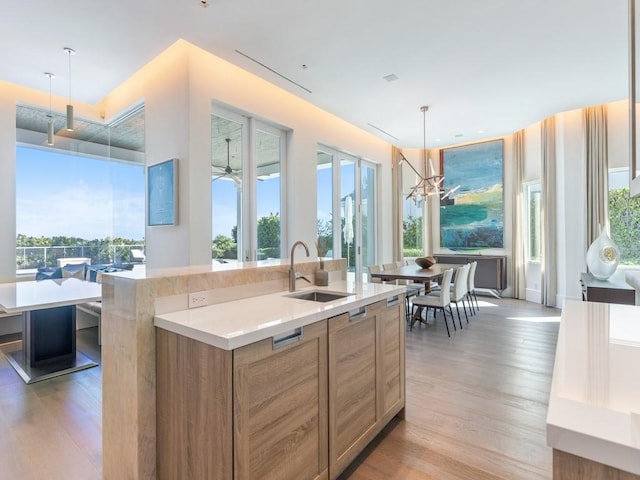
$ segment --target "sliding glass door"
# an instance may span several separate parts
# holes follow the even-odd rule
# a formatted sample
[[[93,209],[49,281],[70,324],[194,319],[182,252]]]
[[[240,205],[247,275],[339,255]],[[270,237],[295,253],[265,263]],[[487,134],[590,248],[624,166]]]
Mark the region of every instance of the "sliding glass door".
[[[368,266],[376,262],[376,243],[377,221],[376,217],[377,185],[376,165],[370,163],[339,151],[324,146],[319,149],[317,156],[317,205],[318,239],[325,244],[332,244],[327,249],[327,257],[347,259],[347,272],[350,279],[362,278]]]

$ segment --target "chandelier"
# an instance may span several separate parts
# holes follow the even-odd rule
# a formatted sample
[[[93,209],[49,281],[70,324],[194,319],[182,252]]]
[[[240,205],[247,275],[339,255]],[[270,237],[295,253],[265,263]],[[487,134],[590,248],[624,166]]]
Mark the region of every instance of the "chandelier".
[[[417,182],[410,190],[406,198],[412,199],[416,202],[421,199],[425,199],[433,195],[442,195],[440,199],[444,199],[456,190],[459,186],[447,191],[443,188],[444,176],[435,172],[431,159],[427,159],[426,136],[426,113],[430,107],[423,105],[420,109],[423,113],[423,149],[422,153],[423,169],[424,174],[420,173],[408,160],[400,151],[401,159],[399,163],[406,162],[409,167],[414,171],[418,178]]]

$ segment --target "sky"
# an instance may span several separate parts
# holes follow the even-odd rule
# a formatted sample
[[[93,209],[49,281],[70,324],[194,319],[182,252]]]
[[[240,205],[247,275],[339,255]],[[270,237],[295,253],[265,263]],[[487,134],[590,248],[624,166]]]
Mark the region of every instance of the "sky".
[[[62,236],[79,237],[87,240],[118,237],[135,240],[143,240],[145,227],[144,196],[144,167],[122,163],[25,147],[16,147],[16,233],[38,237]]]

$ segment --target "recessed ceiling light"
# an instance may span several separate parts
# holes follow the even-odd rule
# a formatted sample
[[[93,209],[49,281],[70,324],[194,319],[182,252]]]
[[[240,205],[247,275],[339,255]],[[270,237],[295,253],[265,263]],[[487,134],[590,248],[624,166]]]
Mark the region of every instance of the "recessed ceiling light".
[[[396,75],[392,73],[392,74],[387,75],[383,77],[386,81],[390,82],[398,80],[398,79],[397,75]]]
[[[484,130],[478,130],[478,133],[481,134],[485,133]]]

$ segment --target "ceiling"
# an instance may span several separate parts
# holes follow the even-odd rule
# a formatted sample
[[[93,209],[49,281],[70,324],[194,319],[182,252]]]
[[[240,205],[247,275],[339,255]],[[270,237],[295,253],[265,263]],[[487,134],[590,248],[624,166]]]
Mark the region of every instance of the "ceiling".
[[[96,3],[73,0],[4,1],[0,24],[0,79],[48,92],[50,82],[43,72],[54,72],[53,93],[67,97],[69,58],[62,48],[71,47],[78,53],[71,58],[72,99],[94,104],[181,37],[402,148],[423,147],[423,104],[430,107],[426,115],[427,146],[432,148],[510,134],[558,112],[627,98],[627,0],[350,0],[270,0],[114,0]],[[391,74],[398,78],[390,82],[384,78]]]

